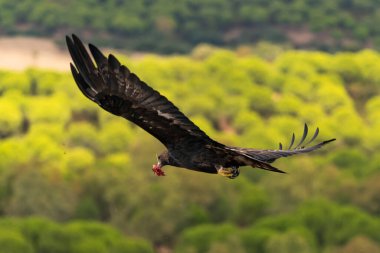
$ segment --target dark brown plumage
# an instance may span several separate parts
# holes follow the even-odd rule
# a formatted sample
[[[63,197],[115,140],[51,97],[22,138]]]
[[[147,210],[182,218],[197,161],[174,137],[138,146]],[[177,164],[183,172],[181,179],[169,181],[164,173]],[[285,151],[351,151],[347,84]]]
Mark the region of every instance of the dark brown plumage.
[[[239,166],[250,166],[281,173],[283,172],[269,164],[279,158],[301,153],[309,152],[319,148],[335,139],[325,141],[307,148],[302,145],[307,135],[308,129],[306,125],[303,136],[299,144],[292,149],[294,141],[294,133],[290,147],[283,151],[281,143],[279,150],[262,150],[247,148],[232,147],[224,145],[213,140],[208,136],[165,97],[161,95],[142,81],[126,67],[120,64],[112,54],[106,57],[94,46],[90,44],[89,48],[96,66],[81,41],[74,34],[72,38],[66,37],[67,45],[74,63],[71,67],[72,74],[79,88],[85,96],[112,114],[123,117],[139,126],[159,140],[167,149],[158,158],[158,163],[153,166],[153,171],[159,176],[165,173],[160,169],[166,165],[170,165],[208,173],[217,173],[230,178],[234,178],[239,175]],[[311,142],[318,136],[318,128],[313,137],[307,144]]]

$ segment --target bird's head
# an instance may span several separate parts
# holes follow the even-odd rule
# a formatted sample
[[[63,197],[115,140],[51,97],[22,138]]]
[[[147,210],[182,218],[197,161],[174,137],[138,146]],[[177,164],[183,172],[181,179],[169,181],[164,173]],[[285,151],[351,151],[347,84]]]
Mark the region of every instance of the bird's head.
[[[161,169],[162,167],[166,165],[170,165],[170,157],[168,151],[164,151],[159,155],[157,157],[157,164],[154,164],[152,169],[154,173],[158,176],[164,176],[165,174]]]

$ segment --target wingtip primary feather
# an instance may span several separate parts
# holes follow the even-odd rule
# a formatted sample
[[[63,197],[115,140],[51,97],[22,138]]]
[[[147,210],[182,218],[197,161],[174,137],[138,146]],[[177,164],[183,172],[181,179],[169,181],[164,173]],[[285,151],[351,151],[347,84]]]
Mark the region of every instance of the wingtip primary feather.
[[[78,73],[78,72],[76,68],[73,63],[70,62],[70,68],[72,72],[73,73],[79,74]]]
[[[330,139],[322,142],[321,144],[324,145],[328,143],[332,142],[336,140],[336,138],[332,138],[334,139]]]
[[[304,131],[301,139],[299,143],[294,149],[296,149],[300,147],[306,138],[306,137],[308,133],[308,127],[306,123],[304,125]]]
[[[88,85],[84,80],[80,74],[77,70],[75,66],[71,63],[70,64],[70,68],[74,79],[78,87],[84,95],[88,98],[93,101],[95,101],[94,96],[95,98],[96,93],[97,92],[93,90],[93,88]]]
[[[108,58],[108,62],[111,67],[115,72],[115,70],[119,71],[121,65],[117,58],[112,54],[110,54]]]
[[[66,42],[66,44],[70,44],[68,43],[71,42],[71,38],[67,35],[65,36]]]
[[[288,148],[289,151],[292,147],[294,143],[295,139],[295,135],[293,132],[291,142]]]
[[[73,37],[73,41],[76,47],[78,52],[82,58],[83,59],[83,63],[88,71],[90,73],[94,72],[95,68],[94,64],[83,42],[74,34],[71,36]]]
[[[74,44],[72,40],[69,36],[66,36],[66,44],[70,54],[73,60],[74,60],[73,55],[74,57]]]
[[[96,78],[93,74],[97,72],[94,64],[84,45],[80,39],[74,34],[72,34],[72,38],[66,35],[66,40],[68,49],[75,66],[81,77],[80,79],[84,81],[91,89],[96,90],[100,88],[98,82],[96,82]]]
[[[305,145],[306,146],[315,140],[319,133],[319,128],[317,127],[315,132],[313,136]]]
[[[87,52],[85,48],[84,44],[78,36],[74,34],[72,34],[72,40],[75,45],[80,49],[81,53],[85,53],[82,51],[84,50],[87,55]]]
[[[79,37],[75,34],[73,32],[72,36],[73,40],[75,40],[80,41]]]
[[[90,43],[89,46],[90,51],[95,60],[96,63],[98,67],[102,64],[106,63],[107,61],[107,59],[103,54],[97,47]]]

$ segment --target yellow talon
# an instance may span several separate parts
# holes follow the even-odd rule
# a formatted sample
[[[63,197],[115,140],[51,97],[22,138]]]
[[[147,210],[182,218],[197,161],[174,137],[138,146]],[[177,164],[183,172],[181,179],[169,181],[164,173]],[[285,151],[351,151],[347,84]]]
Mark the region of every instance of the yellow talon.
[[[222,176],[227,177],[231,179],[232,179],[236,178],[239,174],[239,169],[237,168],[225,168],[221,166],[220,165],[217,169],[217,173]]]
[[[232,176],[232,169],[230,168],[224,168],[222,167],[217,170],[219,175],[227,177],[230,176]]]

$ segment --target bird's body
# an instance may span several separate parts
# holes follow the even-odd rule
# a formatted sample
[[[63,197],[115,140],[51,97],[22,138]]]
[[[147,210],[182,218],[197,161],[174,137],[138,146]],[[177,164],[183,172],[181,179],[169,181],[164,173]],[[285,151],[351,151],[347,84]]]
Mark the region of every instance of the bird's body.
[[[191,145],[191,142],[188,147],[178,147],[174,146],[168,148],[168,154],[174,162],[173,163],[174,166],[181,167],[197,171],[201,171],[209,173],[217,173],[216,166],[220,166],[226,168],[233,166],[237,166],[237,163],[233,161],[233,156],[226,154],[223,149],[223,145],[217,143],[201,145],[197,144]]]
[[[95,65],[81,41],[74,34],[72,38],[67,37],[67,44],[75,66],[71,64],[72,73],[77,84],[84,95],[110,113],[123,117],[139,126],[156,138],[168,148],[158,158],[158,163],[153,166],[153,171],[158,175],[165,175],[161,169],[164,165],[169,165],[207,173],[218,173],[233,179],[239,174],[239,166],[250,166],[277,172],[283,172],[269,164],[278,158],[312,151],[336,139],[325,141],[310,147],[302,146],[308,131],[307,125],[300,142],[293,150],[294,134],[288,150],[283,150],[281,144],[279,150],[261,150],[226,146],[212,139],[208,136],[165,97],[161,95],[142,81],[126,67],[120,64],[112,54],[106,57],[94,46],[90,44],[89,47],[96,64]],[[316,132],[309,142],[313,141],[318,136],[318,127]]]

